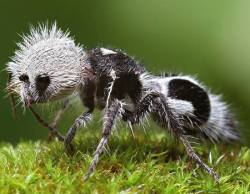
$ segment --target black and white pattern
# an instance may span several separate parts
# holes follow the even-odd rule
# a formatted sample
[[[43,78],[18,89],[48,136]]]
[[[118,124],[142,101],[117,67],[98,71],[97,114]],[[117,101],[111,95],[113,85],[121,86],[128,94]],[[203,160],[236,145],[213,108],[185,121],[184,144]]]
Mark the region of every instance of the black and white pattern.
[[[188,155],[194,160],[217,180],[219,176],[214,170],[206,165],[193,150],[188,140],[189,135],[208,138],[215,142],[226,141],[234,141],[239,139],[239,134],[236,130],[237,122],[226,104],[222,101],[220,96],[211,94],[209,90],[192,77],[183,75],[176,75],[166,74],[159,76],[150,74],[140,63],[120,50],[112,50],[105,48],[97,48],[85,50],[70,37],[68,33],[63,33],[55,24],[50,28],[41,25],[38,29],[32,28],[30,34],[24,37],[11,61],[7,65],[7,70],[9,74],[8,90],[11,94],[13,105],[14,103],[13,93],[18,95],[24,106],[30,108],[36,119],[53,133],[59,140],[64,141],[67,150],[73,148],[71,144],[78,127],[87,125],[95,108],[104,110],[102,137],[96,150],[93,160],[85,178],[89,177],[94,170],[117,120],[120,118],[128,122],[129,126],[139,123],[143,123],[148,117],[152,117],[154,121],[167,130],[185,146]],[[73,93],[77,93],[87,110],[80,115],[69,129],[65,138],[55,129],[59,118],[66,106],[64,105],[51,125],[41,119],[32,107],[33,104],[50,102],[56,100],[64,99]]]

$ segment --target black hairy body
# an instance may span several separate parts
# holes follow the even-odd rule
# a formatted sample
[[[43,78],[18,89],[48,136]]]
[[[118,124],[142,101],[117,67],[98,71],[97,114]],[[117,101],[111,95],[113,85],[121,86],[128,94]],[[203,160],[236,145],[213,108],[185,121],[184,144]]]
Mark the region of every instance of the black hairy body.
[[[207,91],[199,85],[187,79],[179,77],[171,76],[172,79],[164,86],[169,88],[167,93],[161,93],[153,88],[162,87],[156,82],[152,82],[152,88],[149,90],[143,87],[144,84],[140,77],[147,72],[139,63],[120,51],[114,51],[114,53],[104,54],[100,48],[96,48],[89,51],[88,54],[91,70],[89,71],[91,80],[83,88],[83,104],[88,107],[90,112],[93,111],[96,105],[101,110],[109,107],[108,103],[113,102],[116,106],[111,108],[107,118],[111,119],[113,117],[114,120],[109,123],[110,130],[103,130],[103,137],[108,138],[115,121],[119,113],[123,120],[135,124],[143,121],[143,120],[149,113],[155,121],[161,126],[170,130],[172,134],[183,142],[191,158],[195,159],[202,166],[217,179],[218,175],[211,169],[202,162],[192,149],[185,136],[191,134],[206,137],[209,135],[202,131],[201,127],[208,122],[211,112],[210,100]],[[191,103],[193,107],[193,112],[189,115],[173,112],[172,111],[168,104],[168,98],[180,100]],[[90,175],[95,167],[97,161],[93,162],[87,176]],[[70,140],[68,140],[66,146],[71,142],[72,138],[69,133]],[[128,104],[133,107],[132,109],[125,106]],[[98,148],[97,149],[96,153],[101,153]],[[110,111],[114,108],[116,112]],[[121,112],[118,111],[120,105]],[[236,123],[232,125],[236,128]],[[236,136],[231,139],[236,139]]]

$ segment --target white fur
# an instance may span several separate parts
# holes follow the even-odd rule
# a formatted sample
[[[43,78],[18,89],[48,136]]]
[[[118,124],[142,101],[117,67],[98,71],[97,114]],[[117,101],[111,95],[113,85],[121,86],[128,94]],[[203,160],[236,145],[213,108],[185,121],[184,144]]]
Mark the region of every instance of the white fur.
[[[191,102],[176,99],[168,98],[168,101],[170,108],[174,110],[174,111],[180,115],[184,115],[189,116],[193,115],[194,109],[194,108]]]
[[[239,138],[237,133],[233,130],[236,130],[227,125],[228,122],[233,122],[237,125],[236,121],[232,120],[233,119],[231,115],[227,115],[230,114],[229,109],[228,111],[228,106],[222,101],[220,96],[216,95],[209,94],[209,97],[211,105],[211,111],[210,116],[208,122],[200,129],[202,130],[213,140],[217,141],[220,139],[222,139],[226,141],[230,139],[231,140],[236,140]]]
[[[82,81],[83,73],[86,63],[83,48],[75,44],[74,40],[70,37],[68,32],[65,33],[54,24],[50,28],[46,25],[41,25],[37,28],[31,27],[29,34],[22,37],[22,41],[18,45],[19,49],[17,50],[12,58],[12,62],[7,63],[7,71],[12,74],[11,85],[13,90],[18,92],[19,95],[25,94],[22,87],[23,83],[19,81],[19,76],[23,74],[28,75],[30,83],[29,93],[35,101],[39,98],[35,87],[35,80],[38,75],[48,75],[51,79],[51,83],[44,94],[43,99],[46,100],[62,98],[63,96],[67,96],[75,91],[78,85]]]
[[[108,94],[106,102],[106,107],[109,107],[110,98],[113,88],[116,78],[117,78],[114,70],[112,68],[110,72],[110,78],[111,76],[112,80],[109,87],[107,88],[108,92]]]
[[[103,55],[115,54],[117,53],[113,51],[105,48],[100,48],[101,51]]]

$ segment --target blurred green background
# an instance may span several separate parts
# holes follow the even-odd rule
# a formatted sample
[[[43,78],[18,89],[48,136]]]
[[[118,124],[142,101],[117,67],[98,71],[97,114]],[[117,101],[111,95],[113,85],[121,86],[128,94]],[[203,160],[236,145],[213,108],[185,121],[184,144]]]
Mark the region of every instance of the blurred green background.
[[[222,93],[224,97],[232,106],[241,122],[245,140],[250,140],[250,127],[249,113],[250,105],[249,101],[250,97],[250,20],[250,1],[245,0],[223,0],[219,1],[211,0],[204,1],[166,0],[145,1],[141,0],[112,1],[56,0],[31,1],[21,0],[0,0],[0,69],[3,69],[16,48],[15,42],[21,41],[19,34],[27,32],[30,24],[35,25],[39,22],[52,22],[56,20],[64,30],[69,29],[76,40],[87,48],[98,46],[121,48],[142,62],[152,72],[172,71],[195,75],[216,93]],[[6,94],[4,90],[6,83],[6,74],[3,70],[0,74],[0,88],[1,92],[0,101],[0,141],[17,142],[21,139],[36,139],[45,138],[47,131],[36,122],[28,111],[24,116],[22,108],[18,106],[18,117],[13,119],[8,99],[3,98]],[[80,111],[72,107],[64,117],[65,118],[60,128],[65,131]],[[47,115],[45,110],[42,115]]]

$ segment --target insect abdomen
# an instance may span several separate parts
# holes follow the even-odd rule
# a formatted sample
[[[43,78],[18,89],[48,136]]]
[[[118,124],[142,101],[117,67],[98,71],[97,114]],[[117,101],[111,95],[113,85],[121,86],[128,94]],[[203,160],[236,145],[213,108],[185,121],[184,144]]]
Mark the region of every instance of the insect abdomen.
[[[148,88],[149,84],[153,89],[158,91],[165,95],[170,108],[173,110],[184,126],[185,130],[187,134],[192,134],[201,133],[213,140],[217,141],[221,139],[225,141],[237,140],[239,136],[238,132],[235,130],[237,127],[237,122],[234,118],[227,105],[221,100],[220,96],[214,95],[207,91],[205,87],[204,87],[191,77],[187,76],[172,76],[170,77],[153,77],[146,82]],[[164,126],[158,118],[157,122]]]
[[[175,78],[170,81],[169,80],[168,89],[168,97],[175,99],[180,100],[186,101],[191,103],[193,107],[193,115],[190,119],[195,125],[199,126],[208,121],[210,114],[210,101],[207,92],[202,88],[200,86],[189,80],[179,78]]]
[[[205,90],[189,77],[187,78],[183,76],[173,76],[169,77],[155,77],[145,84],[150,85],[153,90],[156,90],[161,93],[165,95],[170,108],[175,112],[177,117],[181,118],[183,121],[183,117],[187,122],[184,123],[189,123],[191,127],[188,128],[196,128],[207,122],[209,118],[210,114],[210,102],[208,94]]]

